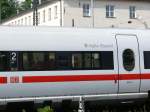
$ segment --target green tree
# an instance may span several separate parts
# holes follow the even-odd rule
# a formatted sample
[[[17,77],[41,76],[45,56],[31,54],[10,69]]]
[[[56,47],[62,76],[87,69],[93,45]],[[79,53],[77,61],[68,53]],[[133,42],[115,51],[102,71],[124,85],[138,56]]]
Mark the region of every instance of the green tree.
[[[25,0],[25,1],[21,3],[20,10],[21,11],[23,11],[31,8],[32,0]]]
[[[15,0],[0,0],[0,4],[1,16],[2,21],[3,20],[17,14],[18,8],[19,6],[17,1]]]

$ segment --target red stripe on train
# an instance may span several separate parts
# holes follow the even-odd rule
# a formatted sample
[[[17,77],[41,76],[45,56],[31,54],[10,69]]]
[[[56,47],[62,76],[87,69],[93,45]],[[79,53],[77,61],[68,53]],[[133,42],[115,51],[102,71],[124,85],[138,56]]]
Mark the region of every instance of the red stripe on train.
[[[0,84],[4,84],[7,83],[7,77],[0,77]]]
[[[141,79],[150,79],[150,73],[146,73],[148,74],[141,74]]]
[[[67,76],[24,76],[22,82],[23,80],[23,83],[39,82],[67,82],[71,81],[69,82],[76,81],[93,81],[108,80],[114,80],[116,79],[117,81],[117,75],[71,75]]]
[[[140,79],[140,75],[138,74],[120,74],[119,76],[119,80],[139,80]],[[149,78],[150,78],[150,77],[149,76]]]
[[[110,74],[105,74],[107,75],[74,75],[58,76],[23,76],[22,82],[25,83],[31,83],[46,82],[68,82],[83,81],[109,81],[113,80],[111,81],[116,80],[133,80],[146,79],[150,79],[150,74],[141,74],[143,75],[135,74],[123,74],[119,75],[119,78],[118,75],[114,74],[108,75]]]

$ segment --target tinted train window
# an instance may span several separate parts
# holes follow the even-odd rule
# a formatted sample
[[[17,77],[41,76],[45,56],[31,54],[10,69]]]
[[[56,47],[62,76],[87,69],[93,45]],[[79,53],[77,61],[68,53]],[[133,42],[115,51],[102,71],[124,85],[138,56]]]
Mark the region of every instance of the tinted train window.
[[[83,57],[82,53],[72,53],[72,68],[75,69],[82,69],[83,67],[83,62],[82,64],[83,60],[82,62]]]
[[[100,52],[95,53],[91,52],[87,53],[84,53],[84,69],[98,69],[99,68],[100,69],[101,68],[100,63]]]
[[[26,70],[48,70],[55,69],[55,53],[41,52],[24,52],[23,55],[23,69]]]
[[[150,51],[144,51],[144,68],[146,69],[150,69]]]
[[[113,52],[111,51],[102,51],[101,54],[101,62],[100,60],[101,65],[101,69],[114,69],[114,63],[113,56]]]
[[[91,61],[92,67],[93,68],[100,68],[100,53],[92,53],[92,61],[91,59],[92,63]]]
[[[10,52],[0,52],[0,71],[18,71],[19,70],[18,57],[18,52],[12,51]]]
[[[18,52],[14,51],[10,52],[9,53],[9,57],[8,61],[9,59],[9,63],[10,67],[9,65],[11,71],[17,71],[19,67],[18,66]]]
[[[23,53],[23,66],[24,70],[42,70],[46,69],[47,66],[45,64],[46,59],[45,58],[45,53],[41,52],[32,52],[34,53],[30,52],[26,52],[28,53]]]
[[[70,52],[57,52],[56,55],[56,61],[57,59],[56,64],[56,69],[60,70],[59,69],[61,70],[62,69],[71,69],[71,56]]]
[[[50,52],[46,54],[49,55],[45,57],[47,57],[46,59],[47,61],[46,60],[46,65],[48,68],[48,70],[52,70],[56,68],[56,58],[55,53],[50,53]]]
[[[8,52],[0,52],[0,71],[5,71],[9,69],[8,66],[9,68],[8,63],[8,59],[9,57]]]
[[[133,70],[135,66],[135,62],[134,53],[131,49],[127,49],[123,51],[123,63],[124,69],[128,71],[132,71]]]
[[[84,53],[84,68],[90,69],[91,67],[92,69],[92,58],[91,53]]]
[[[110,70],[114,69],[113,54],[113,52],[111,51],[61,51],[51,52],[45,51],[47,52],[41,51],[27,51],[29,52],[21,51],[16,51],[6,52],[2,51],[4,52],[0,52],[0,71],[24,71],[22,70],[28,71],[32,71],[59,70],[102,70],[106,69]]]

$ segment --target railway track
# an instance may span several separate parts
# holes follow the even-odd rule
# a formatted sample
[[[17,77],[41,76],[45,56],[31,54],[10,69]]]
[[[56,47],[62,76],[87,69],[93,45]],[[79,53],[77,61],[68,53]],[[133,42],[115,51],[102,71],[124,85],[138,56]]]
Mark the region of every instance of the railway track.
[[[23,103],[18,103],[11,105],[6,106],[5,110],[0,108],[0,112],[79,112],[79,108],[79,104],[78,106],[76,101],[74,104],[74,106],[72,106],[70,101],[66,101],[61,103],[57,103],[53,105],[52,106],[52,102],[48,102],[42,105],[38,106],[34,106],[34,104],[32,103],[25,104]],[[108,105],[101,104],[89,105],[89,103],[85,103],[85,107],[84,105],[85,110],[84,112],[150,112],[150,99],[146,101],[141,103],[135,103],[129,104],[131,103],[121,104],[106,104]],[[81,112],[83,112],[84,111],[80,111]],[[51,111],[52,110],[54,111]]]
[[[150,100],[148,100],[142,103],[135,103],[131,104],[129,103],[125,104],[121,104],[107,105],[98,105],[94,107],[89,108],[88,106],[89,109],[85,109],[87,110],[84,112],[150,112]]]

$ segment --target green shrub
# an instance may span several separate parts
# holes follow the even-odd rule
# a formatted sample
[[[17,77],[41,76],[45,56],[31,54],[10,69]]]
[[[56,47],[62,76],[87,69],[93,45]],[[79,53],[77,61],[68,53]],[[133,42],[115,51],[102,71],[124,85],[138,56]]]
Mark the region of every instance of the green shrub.
[[[50,106],[46,106],[43,108],[39,108],[38,107],[37,112],[54,112],[52,108]]]

